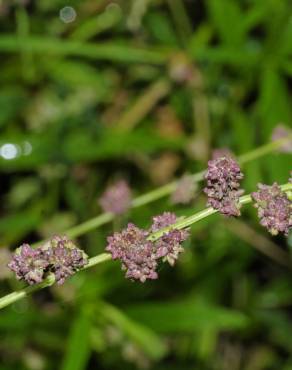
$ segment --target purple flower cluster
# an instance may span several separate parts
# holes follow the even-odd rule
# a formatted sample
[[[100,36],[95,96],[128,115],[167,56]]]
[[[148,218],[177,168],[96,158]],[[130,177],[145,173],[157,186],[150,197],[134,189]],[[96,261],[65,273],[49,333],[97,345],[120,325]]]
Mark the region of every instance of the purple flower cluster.
[[[49,273],[53,273],[58,284],[63,284],[66,278],[72,275],[88,263],[87,255],[73,244],[68,238],[56,236],[48,243],[35,249],[31,248],[28,244],[24,244],[17,249],[8,265],[9,268],[15,273],[18,280],[24,280],[30,285],[41,283],[48,274]]]
[[[188,174],[184,174],[181,178],[177,183],[176,188],[174,191],[171,196],[171,202],[174,204],[187,204],[191,202],[194,197],[196,189],[196,185],[192,176]]]
[[[179,254],[183,251],[181,244],[188,236],[188,232],[184,230],[179,230],[174,228],[167,231],[158,240],[153,242],[148,239],[150,232],[155,232],[172,225],[178,220],[173,213],[166,212],[153,218],[153,223],[149,231],[141,229],[133,224],[128,224],[127,228],[120,232],[115,233],[107,239],[108,244],[105,250],[111,253],[113,259],[120,259],[122,262],[122,269],[126,271],[126,277],[132,279],[144,282],[148,279],[157,279],[158,275],[156,270],[158,265],[158,260],[161,258],[173,265],[177,259]]]
[[[130,208],[132,199],[131,189],[125,180],[119,180],[119,181],[108,187],[102,195],[100,199],[99,198],[99,203],[102,208],[104,212],[107,212],[119,215],[124,213]]]
[[[157,263],[155,253],[154,244],[147,240],[148,232],[137,227],[131,223],[120,233],[117,232],[107,238],[108,245],[105,250],[111,253],[113,259],[120,259],[122,262],[122,269],[126,271],[126,277],[132,279],[140,280],[142,282],[146,281],[146,279],[156,279],[157,275],[156,271]]]
[[[237,162],[230,157],[222,157],[208,161],[208,168],[204,178],[207,180],[207,185],[204,190],[208,197],[208,201],[207,204],[227,216],[240,216],[240,210],[239,197],[243,194],[243,190],[240,189],[240,182],[243,177],[243,175]]]
[[[283,192],[276,182],[271,186],[260,184],[258,186],[258,191],[251,194],[252,198],[255,202],[254,206],[258,209],[258,216],[259,216],[261,225],[267,228],[269,232],[273,235],[277,235],[279,233],[283,233],[287,235],[292,226],[292,203],[288,198],[285,192]]]
[[[32,249],[29,244],[24,244],[18,248],[13,256],[11,261],[9,262],[8,267],[15,273],[18,280],[24,280],[30,285],[36,284],[42,282],[44,278],[45,272],[49,265],[49,263],[45,257],[42,248]]]
[[[171,229],[163,234],[156,242],[157,257],[163,259],[163,261],[167,261],[172,267],[178,258],[180,253],[184,251],[181,243],[188,238],[189,234],[187,230],[179,230],[175,228]],[[175,213],[165,212],[161,215],[157,216],[153,218],[153,223],[151,227],[151,231],[155,232],[172,225],[176,223],[177,219]]]

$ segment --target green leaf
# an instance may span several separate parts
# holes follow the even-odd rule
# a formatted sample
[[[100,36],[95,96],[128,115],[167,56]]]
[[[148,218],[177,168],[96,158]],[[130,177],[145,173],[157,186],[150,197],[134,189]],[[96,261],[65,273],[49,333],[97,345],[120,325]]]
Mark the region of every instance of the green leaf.
[[[230,310],[217,306],[197,301],[187,301],[169,302],[156,302],[130,306],[125,309],[125,312],[132,318],[145,325],[162,333],[181,332],[193,332],[198,329],[202,329],[211,328],[220,330],[233,329],[240,329],[246,327],[249,321],[245,315],[235,310]]]
[[[130,63],[137,62],[155,64],[163,64],[166,62],[169,55],[169,51],[155,50],[134,47],[125,43],[119,43],[115,42],[111,43],[87,43],[76,41],[69,41],[56,38],[38,37],[27,37],[20,42],[19,38],[14,35],[2,35],[0,38],[0,52],[10,53],[19,52],[23,49],[29,48],[31,52],[67,56],[65,55],[78,56],[82,56],[91,59],[104,60],[108,60],[125,63]]]
[[[87,40],[98,34],[111,28],[115,26],[122,18],[122,14],[121,10],[119,6],[111,6],[106,9],[106,11],[94,17],[85,20],[71,35],[72,38],[78,40]]]
[[[224,43],[231,45],[236,46],[243,43],[244,39],[244,30],[242,22],[244,15],[239,6],[239,2],[232,0],[208,0],[207,5],[210,15],[216,29],[218,30],[220,37]]]
[[[74,320],[71,328],[69,336],[65,354],[61,368],[61,370],[82,370],[86,368],[91,351],[89,337],[90,339],[90,333],[91,323],[89,317],[82,311]]]
[[[0,242],[5,244],[9,244],[14,243],[20,240],[24,236],[31,231],[37,228],[43,218],[42,214],[43,208],[43,203],[37,203],[29,209],[25,211],[13,214],[5,217],[0,220],[0,236],[1,234]]]
[[[135,342],[150,358],[155,359],[159,359],[165,355],[166,349],[163,343],[160,339],[155,333],[152,329],[155,330],[153,327],[150,329],[145,326],[140,324],[139,320],[135,321],[130,318],[123,312],[119,310],[115,307],[108,304],[103,304],[101,308],[102,308],[102,313],[110,322],[114,324],[119,328]]]
[[[285,81],[273,66],[267,65],[264,71],[263,71],[260,89],[260,98],[258,102],[258,108],[262,121],[265,122],[262,133],[265,140],[269,139],[273,129],[277,123],[282,122],[290,125],[292,117],[292,112],[290,100],[289,91]]]
[[[160,42],[166,45],[177,46],[178,42],[177,38],[172,25],[169,19],[165,14],[157,12],[153,13],[149,13],[145,20],[145,23],[148,29],[152,34],[153,37]]]

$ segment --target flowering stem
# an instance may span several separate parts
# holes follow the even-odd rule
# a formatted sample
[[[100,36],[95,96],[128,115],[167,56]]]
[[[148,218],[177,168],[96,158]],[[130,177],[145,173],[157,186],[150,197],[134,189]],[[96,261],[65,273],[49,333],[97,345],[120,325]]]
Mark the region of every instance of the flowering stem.
[[[64,232],[68,237],[74,238],[82,235],[107,223],[111,221],[115,218],[115,215],[111,213],[104,213],[95,217],[76,226],[71,228]],[[173,181],[154,190],[133,199],[131,207],[136,208],[153,202],[164,197],[170,195],[175,189],[178,181]],[[238,157],[239,164],[243,164],[261,157],[278,149],[284,144],[292,138],[290,136],[283,139],[278,140],[264,145],[258,148]],[[205,171],[202,171],[192,175],[194,182],[201,182],[204,178]]]
[[[197,213],[186,218],[183,218],[179,220],[174,224],[168,227],[162,229],[154,233],[153,233],[149,236],[149,240],[155,241],[156,240],[160,238],[164,233],[169,231],[172,229],[182,229],[186,228],[195,223],[213,214],[218,213],[218,210],[215,209],[211,207],[209,207]],[[252,202],[252,200],[251,195],[245,195],[241,197],[240,196],[239,203],[242,205],[248,204]],[[292,190],[292,183],[288,183],[286,184],[280,186],[280,187],[282,191],[287,192]]]
[[[25,288],[7,295],[1,298],[0,299],[0,309],[1,309],[7,306],[28,296],[32,293],[34,292],[53,285],[55,282],[55,277],[52,273],[51,275],[47,276],[44,281],[39,284],[31,286],[29,286]],[[111,259],[111,255],[107,253],[103,253],[89,259],[89,261],[87,265],[82,269],[85,269],[90,268],[96,265],[107,261]]]
[[[178,229],[182,229],[186,228],[195,223],[209,216],[218,212],[218,211],[210,207],[209,207],[186,218],[180,219],[174,224],[169,227],[162,229],[157,232],[151,234],[147,239],[154,241],[158,239],[166,232],[174,228]],[[49,275],[43,282],[37,285],[31,286],[18,291],[12,293],[0,298],[0,309],[5,307],[21,299],[26,297],[30,294],[34,292],[54,284],[55,280],[54,275]],[[89,259],[89,263],[80,270],[82,270],[90,268],[104,262],[111,260],[111,254],[107,253],[103,253]],[[250,204],[252,201],[251,195],[245,195],[239,198],[240,205]],[[282,191],[287,192],[292,191],[292,183],[288,183],[280,186]]]

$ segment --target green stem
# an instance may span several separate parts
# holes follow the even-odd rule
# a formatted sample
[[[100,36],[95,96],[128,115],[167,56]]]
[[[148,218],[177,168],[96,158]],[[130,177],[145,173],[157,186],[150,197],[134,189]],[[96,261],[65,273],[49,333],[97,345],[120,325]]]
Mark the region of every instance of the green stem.
[[[115,129],[126,131],[132,130],[147,114],[147,113],[151,111],[155,105],[171,91],[171,84],[166,78],[162,78],[150,85],[143,93],[135,102],[131,108],[124,113],[120,119],[116,124]]]
[[[73,238],[84,234],[94,229],[111,221],[114,219],[114,214],[108,213],[104,213],[102,214],[97,216],[68,230],[65,232],[68,237]]]
[[[283,146],[283,144],[284,144],[292,140],[292,136],[290,135],[280,140],[279,140],[271,142],[267,144],[257,148],[243,155],[242,155],[238,158],[240,163],[240,164],[244,164],[248,162],[252,161],[276,150]]]
[[[113,220],[116,215],[109,213],[104,213],[99,215],[64,232],[69,237],[77,237],[82,235]],[[138,197],[132,200],[132,208],[137,208],[144,205],[151,203],[155,201],[171,194],[175,189],[178,181],[174,181],[170,183],[165,185],[164,185]],[[278,149],[289,140],[289,138],[285,138],[262,146],[241,156],[237,157],[240,164],[243,164],[261,157]],[[198,172],[200,173],[193,174],[193,180],[196,182],[201,182],[204,178],[205,171]]]
[[[0,35],[0,51],[3,53],[11,53],[18,52],[24,49],[28,49],[32,52],[48,55],[49,54],[65,56],[82,56],[90,59],[103,60],[107,60],[125,63],[148,63],[157,65],[164,64],[167,62],[170,55],[170,51],[153,50],[142,48],[138,48],[125,44],[118,45],[110,42],[105,43],[85,43],[81,41],[61,40],[63,39],[45,37],[31,36],[21,39],[15,35],[7,34]]]
[[[215,209],[211,207],[209,207],[186,218],[183,218],[179,220],[174,224],[169,227],[164,228],[154,233],[153,233],[149,236],[149,240],[150,240],[154,241],[158,239],[165,233],[175,228],[178,229],[182,229],[186,228],[199,221],[213,214],[218,213],[218,210]],[[240,196],[239,203],[242,205],[248,204],[252,202],[252,200],[251,195],[245,195],[241,197]],[[292,183],[288,183],[280,186],[282,191],[287,192],[292,190]]]
[[[0,299],[0,309],[1,309],[11,304],[28,296],[32,293],[34,292],[50,286],[54,284],[55,280],[55,279],[54,275],[49,275],[43,282],[37,285],[27,287],[18,291],[12,293],[5,296]]]
[[[183,2],[181,1],[183,0],[167,0],[168,5],[172,15],[176,28],[177,31],[180,36],[183,46],[187,46],[188,45],[188,41],[192,34],[192,26],[188,15]]]
[[[166,232],[174,228],[178,229],[182,229],[186,228],[199,221],[218,212],[218,211],[210,207],[186,218],[178,220],[177,222],[169,227],[162,229],[157,232],[151,234],[148,239],[154,241],[158,239]],[[53,285],[55,281],[55,277],[53,275],[49,275],[43,282],[37,285],[28,287],[0,298],[0,309],[5,307],[21,299],[26,297],[30,294],[34,292],[42,289],[49,286]],[[98,264],[111,260],[111,255],[108,253],[103,253],[89,259],[89,263],[80,271],[87,269],[97,265]],[[241,196],[239,201],[241,205],[249,204],[253,201],[250,195]],[[281,190],[287,192],[292,190],[292,183],[288,183],[281,186]]]

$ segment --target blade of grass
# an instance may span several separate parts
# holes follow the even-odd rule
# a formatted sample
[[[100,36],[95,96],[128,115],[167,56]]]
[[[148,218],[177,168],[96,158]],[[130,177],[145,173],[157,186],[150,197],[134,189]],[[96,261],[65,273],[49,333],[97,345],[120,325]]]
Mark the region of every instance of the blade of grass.
[[[90,59],[105,60],[126,63],[147,63],[160,65],[166,63],[170,55],[170,51],[168,50],[140,48],[125,44],[112,42],[104,43],[86,43],[77,41],[65,40],[54,38],[32,36],[22,39],[14,35],[4,34],[0,38],[0,51],[3,53],[14,53],[29,48],[33,52],[37,53],[54,54],[64,56],[82,56]]]

